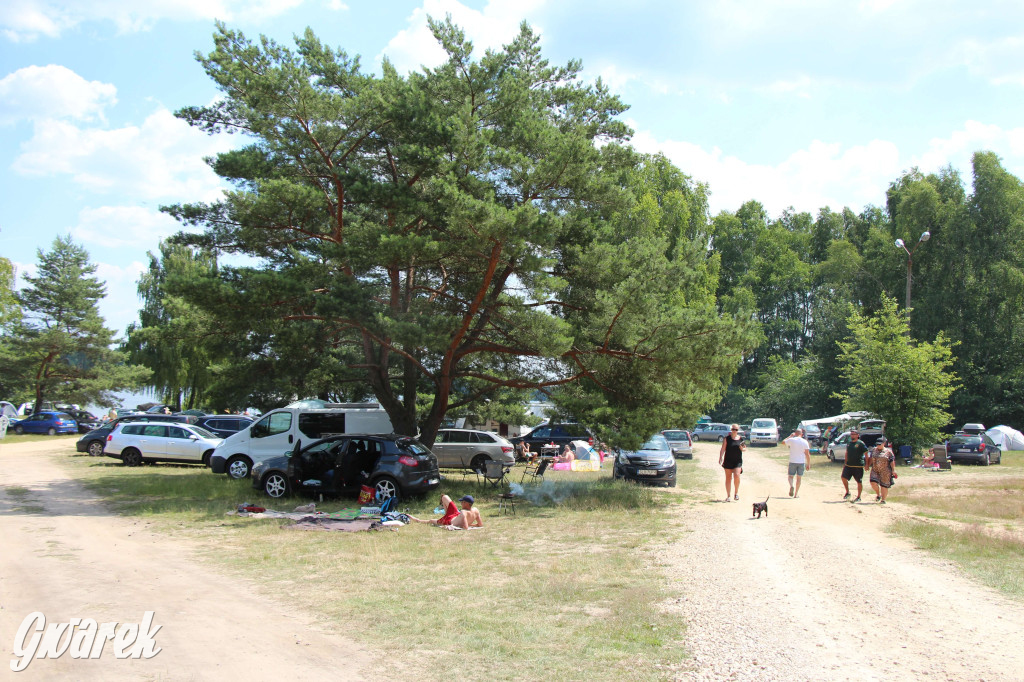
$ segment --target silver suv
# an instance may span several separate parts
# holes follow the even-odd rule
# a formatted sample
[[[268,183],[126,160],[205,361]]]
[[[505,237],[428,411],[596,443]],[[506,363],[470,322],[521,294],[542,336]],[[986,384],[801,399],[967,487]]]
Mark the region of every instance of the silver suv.
[[[513,464],[515,460],[514,446],[505,438],[489,432],[463,429],[441,429],[431,450],[437,458],[439,468],[467,468],[479,471],[485,468],[485,461],[492,460]]]

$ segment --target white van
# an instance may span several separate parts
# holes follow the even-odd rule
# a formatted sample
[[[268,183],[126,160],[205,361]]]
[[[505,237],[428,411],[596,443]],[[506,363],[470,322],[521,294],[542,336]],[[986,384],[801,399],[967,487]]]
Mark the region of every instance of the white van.
[[[391,434],[394,429],[386,412],[376,403],[346,403],[342,404],[320,403],[324,407],[308,407],[312,401],[300,401],[286,407],[270,411],[246,428],[226,438],[216,449],[209,463],[213,473],[227,473],[231,478],[240,479],[249,476],[253,465],[271,457],[282,455],[321,438],[349,433],[374,434]]]
[[[766,444],[773,446],[777,446],[780,440],[780,435],[778,426],[776,420],[771,418],[757,418],[752,421],[750,432],[750,441],[751,445]]]

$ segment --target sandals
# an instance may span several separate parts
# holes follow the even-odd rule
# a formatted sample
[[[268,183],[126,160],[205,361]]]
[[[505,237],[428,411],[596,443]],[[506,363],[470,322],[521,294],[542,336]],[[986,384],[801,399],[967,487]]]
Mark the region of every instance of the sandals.
[[[735,494],[733,499],[735,500],[733,501],[737,501],[739,500],[738,495],[739,494]]]
[[[861,497],[859,496],[853,500],[853,503],[856,503],[861,501]]]
[[[846,493],[843,497],[843,500],[849,500],[851,496],[850,493]]]

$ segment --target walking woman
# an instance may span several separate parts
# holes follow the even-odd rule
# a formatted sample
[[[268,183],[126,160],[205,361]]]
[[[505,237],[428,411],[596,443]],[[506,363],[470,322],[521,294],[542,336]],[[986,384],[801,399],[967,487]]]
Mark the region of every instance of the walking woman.
[[[889,489],[897,475],[894,468],[895,457],[891,450],[885,448],[884,441],[880,439],[874,449],[870,451],[867,465],[870,470],[870,485],[876,493],[876,502],[886,505],[886,499]]]
[[[739,433],[739,428],[738,424],[732,424],[729,435],[723,439],[719,458],[720,464],[725,471],[726,502],[730,501],[731,494],[732,499],[738,501],[738,492],[740,484],[740,475],[742,471],[742,455],[746,448],[746,445]]]

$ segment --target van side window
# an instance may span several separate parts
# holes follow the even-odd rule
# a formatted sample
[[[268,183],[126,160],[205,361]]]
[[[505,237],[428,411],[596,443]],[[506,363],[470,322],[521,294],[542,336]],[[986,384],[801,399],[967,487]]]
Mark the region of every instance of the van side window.
[[[345,431],[345,412],[326,412],[320,413],[314,412],[312,413],[299,413],[298,429],[307,437],[317,439],[338,435],[343,435]]]
[[[250,430],[251,437],[256,438],[261,438],[287,432],[291,429],[292,415],[288,412],[276,412],[268,415],[252,426]]]

